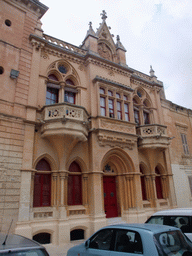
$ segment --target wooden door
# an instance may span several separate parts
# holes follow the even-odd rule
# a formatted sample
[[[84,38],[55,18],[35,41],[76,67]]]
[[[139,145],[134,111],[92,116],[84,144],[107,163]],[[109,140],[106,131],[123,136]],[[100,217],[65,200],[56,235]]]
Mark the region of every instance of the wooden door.
[[[113,176],[105,176],[103,177],[104,195],[104,204],[106,216],[107,218],[118,217],[117,203],[116,188],[116,178]]]

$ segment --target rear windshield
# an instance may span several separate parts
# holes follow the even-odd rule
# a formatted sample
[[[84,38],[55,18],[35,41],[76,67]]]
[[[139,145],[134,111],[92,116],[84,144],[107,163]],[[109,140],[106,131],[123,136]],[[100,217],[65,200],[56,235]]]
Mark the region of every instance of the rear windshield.
[[[47,252],[45,251],[47,250],[41,249],[30,249],[26,250],[16,251],[11,252],[11,251],[5,253],[1,253],[0,251],[0,254],[2,256],[49,256]]]
[[[153,216],[146,222],[152,224],[156,224],[167,225],[177,227],[181,229],[183,233],[191,233],[190,221],[190,217],[188,216]]]
[[[176,253],[181,253],[177,255],[181,255],[182,255],[184,251],[190,250],[189,246],[185,239],[184,238],[183,234],[178,230],[175,231],[171,231],[160,233],[154,235],[154,241],[158,250],[160,256],[161,255],[176,255],[178,254]]]

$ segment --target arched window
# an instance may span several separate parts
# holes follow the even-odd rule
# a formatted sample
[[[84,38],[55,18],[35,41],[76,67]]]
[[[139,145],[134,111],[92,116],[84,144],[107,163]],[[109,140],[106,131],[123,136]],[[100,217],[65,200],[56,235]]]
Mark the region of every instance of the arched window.
[[[72,162],[69,168],[68,185],[68,205],[82,205],[82,175],[80,166],[75,162],[76,161]]]
[[[41,244],[50,244],[51,240],[51,234],[47,233],[39,233],[33,236],[33,240],[34,240]]]
[[[140,164],[140,170],[141,174],[140,179],[141,177],[141,184],[142,194],[142,198],[143,200],[147,200],[146,186],[145,181],[144,171],[142,166]]]
[[[162,183],[161,179],[161,175],[159,170],[157,166],[155,169],[156,178],[155,176],[156,191],[157,195],[157,199],[163,199]]]
[[[37,163],[36,168],[37,172],[35,173],[34,180],[34,192],[33,203],[33,207],[41,207],[50,206],[51,204],[51,168],[49,164],[45,159],[42,159]]]
[[[58,103],[58,99],[59,91],[60,86],[58,84],[54,84],[54,81],[58,81],[57,77],[53,74],[51,74],[47,77],[49,78],[50,82],[49,81],[47,85],[46,100],[46,105],[54,104]]]
[[[143,110],[144,124],[150,124],[150,114],[149,109],[150,105],[148,101],[149,100],[144,100],[143,104],[144,108]]]
[[[70,79],[68,79],[65,81],[66,83],[64,98],[64,101],[72,104],[75,104],[76,99],[76,95],[77,91],[75,88],[72,87],[75,86],[74,82]]]

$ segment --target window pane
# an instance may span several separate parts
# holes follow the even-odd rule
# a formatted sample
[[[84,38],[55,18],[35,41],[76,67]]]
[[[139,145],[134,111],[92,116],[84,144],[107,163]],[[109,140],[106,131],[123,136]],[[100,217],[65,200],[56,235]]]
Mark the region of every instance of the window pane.
[[[149,113],[144,111],[143,113],[144,117],[144,124],[149,124],[150,123],[149,120]]]
[[[46,102],[47,106],[49,104],[53,104],[58,103],[58,89],[47,87],[46,98]]]
[[[100,94],[105,94],[105,90],[102,88],[100,88]]]
[[[113,92],[109,90],[108,93],[109,96],[113,96]]]
[[[66,103],[67,102],[73,104],[75,104],[75,93],[67,91],[65,91],[64,99]]]
[[[188,155],[189,154],[189,150],[187,142],[186,134],[181,134],[181,137],[183,146],[184,154]]]
[[[129,98],[125,95],[124,94],[123,99],[127,101],[128,99]]]
[[[131,253],[131,255],[136,254],[141,254],[143,253],[143,249],[141,237],[140,237],[139,233],[133,231],[125,230],[121,229],[116,232],[116,238],[115,247],[115,251],[122,252]]]
[[[110,250],[111,245],[112,241],[113,231],[112,229],[105,229],[100,231],[92,238],[90,242],[90,246],[88,247],[101,250]]]
[[[119,93],[116,93],[116,98],[121,98]]]
[[[121,102],[117,102],[117,115],[118,119],[120,119],[121,121],[122,117],[121,104]]]
[[[109,108],[109,117],[114,117],[114,109],[113,100],[111,99],[108,100]]]
[[[125,119],[125,121],[129,121],[129,110],[128,105],[126,102],[124,105]]]
[[[105,103],[105,98],[104,97],[100,97],[100,112],[101,116],[106,116],[106,112]]]
[[[134,110],[134,114],[135,122],[136,124],[140,124],[139,115],[139,111],[135,109]]]

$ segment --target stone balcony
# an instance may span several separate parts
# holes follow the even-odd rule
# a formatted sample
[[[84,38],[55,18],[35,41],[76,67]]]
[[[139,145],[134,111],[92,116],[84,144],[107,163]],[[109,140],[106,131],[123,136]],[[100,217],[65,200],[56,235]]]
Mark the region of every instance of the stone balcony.
[[[137,134],[139,136],[138,139],[138,146],[141,148],[167,148],[170,143],[170,139],[167,135],[167,127],[163,125],[156,124],[152,124],[150,125],[143,125],[136,128]]]
[[[41,126],[41,133],[43,137],[58,136],[66,136],[75,138],[79,141],[86,141],[87,139],[89,127],[88,113],[87,112],[83,107],[71,104],[65,103],[59,103],[57,104],[44,106],[42,113]]]

